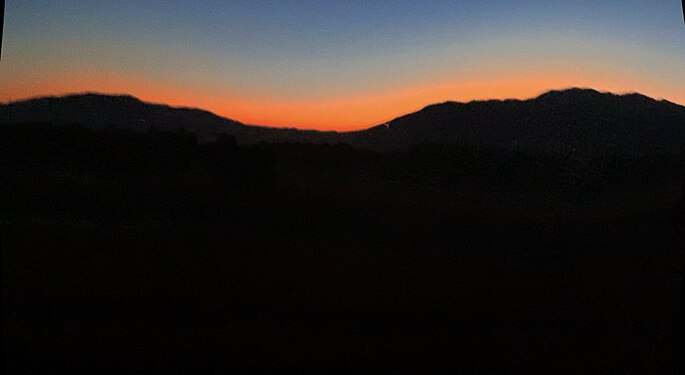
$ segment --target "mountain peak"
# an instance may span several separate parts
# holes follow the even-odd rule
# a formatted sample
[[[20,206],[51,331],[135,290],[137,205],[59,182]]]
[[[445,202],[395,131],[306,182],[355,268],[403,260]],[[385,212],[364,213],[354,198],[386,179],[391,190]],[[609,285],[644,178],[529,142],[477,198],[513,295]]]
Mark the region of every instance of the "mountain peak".
[[[461,107],[470,106],[480,107],[500,103],[516,103],[532,101],[543,101],[564,99],[564,100],[580,98],[585,98],[589,99],[593,98],[610,97],[638,97],[650,100],[655,100],[638,93],[630,93],[618,95],[610,92],[603,92],[590,88],[585,88],[573,87],[571,88],[554,90],[550,90],[531,99],[494,99],[474,100],[466,102],[450,101],[441,102],[428,105],[419,111],[420,112],[447,109],[453,109]]]
[[[560,99],[576,99],[581,98],[586,99],[609,98],[617,98],[636,99],[645,102],[657,102],[658,100],[636,92],[629,92],[618,94],[610,92],[603,92],[590,88],[576,88],[571,88],[559,90],[551,90],[544,93],[533,99],[533,100],[540,101]]]
[[[605,96],[615,96],[614,94],[608,93],[604,93],[594,89],[590,88],[582,88],[575,87],[567,89],[551,90],[546,92],[533,99],[534,100],[566,99],[571,98],[593,98]]]
[[[64,98],[77,98],[99,100],[127,101],[132,102],[138,102],[142,103],[143,101],[136,97],[129,94],[107,94],[96,92],[86,92],[84,93],[80,93],[64,96]]]
[[[12,101],[7,103],[8,105],[17,104],[29,104],[33,105],[38,104],[68,101],[89,102],[128,102],[143,103],[143,101],[129,94],[107,94],[95,92],[84,92],[82,93],[77,93],[62,95],[47,96],[31,98],[23,100]]]
[[[243,124],[199,109],[184,108],[145,102],[131,95],[115,95],[92,92],[86,92],[60,96],[52,96],[13,102],[0,106],[0,124],[47,122],[59,125],[66,124],[79,124],[88,128],[99,129],[110,127],[140,131],[160,130],[165,131],[193,131],[201,142],[209,141],[222,132],[241,132]]]

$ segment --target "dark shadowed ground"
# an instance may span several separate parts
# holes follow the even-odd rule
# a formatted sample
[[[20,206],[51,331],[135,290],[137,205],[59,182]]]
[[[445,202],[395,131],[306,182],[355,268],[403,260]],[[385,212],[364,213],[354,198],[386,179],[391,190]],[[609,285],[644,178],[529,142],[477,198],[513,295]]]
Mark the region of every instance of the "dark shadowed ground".
[[[13,372],[58,371],[82,367],[110,370],[176,370],[189,367],[196,371],[372,371],[395,370],[410,372],[461,369],[479,373],[524,372],[569,373],[677,373],[680,294],[683,253],[670,216],[681,191],[676,182],[683,165],[669,158],[609,159],[583,164],[540,154],[517,154],[459,146],[430,146],[383,155],[340,145],[276,145],[236,146],[228,136],[215,145],[198,146],[191,135],[163,133],[150,135],[36,125],[2,128],[2,185],[0,199],[3,269],[3,367]]]

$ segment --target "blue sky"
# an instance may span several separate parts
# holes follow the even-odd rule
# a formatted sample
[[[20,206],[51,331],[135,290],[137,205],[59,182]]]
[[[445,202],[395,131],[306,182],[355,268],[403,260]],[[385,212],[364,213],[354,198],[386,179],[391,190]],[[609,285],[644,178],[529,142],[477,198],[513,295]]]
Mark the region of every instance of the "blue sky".
[[[281,0],[277,1],[163,1],[7,0],[3,59],[0,63],[0,101],[75,91],[127,92],[149,100],[201,106],[247,122],[266,121],[273,125],[328,128],[364,127],[438,100],[531,95],[549,89],[576,84],[616,91],[639,91],[680,102],[685,100],[685,35],[680,0],[472,1],[358,1]],[[327,112],[340,118],[316,120]],[[425,92],[411,98],[409,92]]]

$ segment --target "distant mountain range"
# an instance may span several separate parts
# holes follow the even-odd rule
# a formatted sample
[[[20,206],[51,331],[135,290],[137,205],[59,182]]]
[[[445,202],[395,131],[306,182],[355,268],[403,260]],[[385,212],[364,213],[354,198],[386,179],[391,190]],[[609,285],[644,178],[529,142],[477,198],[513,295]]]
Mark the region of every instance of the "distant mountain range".
[[[659,101],[639,94],[618,95],[587,89],[574,89],[551,91],[529,100],[493,100],[464,103],[448,102],[428,106],[419,111],[362,131],[345,132],[301,130],[248,125],[201,110],[147,103],[130,96],[87,94],[39,98],[0,105],[0,124],[12,124],[34,122],[47,122],[57,124],[76,124],[95,129],[113,128],[140,131],[179,131],[194,132],[200,142],[210,142],[221,134],[233,134],[239,143],[280,142],[345,143],[358,147],[380,151],[400,150],[427,143],[462,143],[509,149],[523,149],[568,155],[603,152],[634,155],[649,154],[673,154],[681,152],[685,144],[685,107],[663,100]]]

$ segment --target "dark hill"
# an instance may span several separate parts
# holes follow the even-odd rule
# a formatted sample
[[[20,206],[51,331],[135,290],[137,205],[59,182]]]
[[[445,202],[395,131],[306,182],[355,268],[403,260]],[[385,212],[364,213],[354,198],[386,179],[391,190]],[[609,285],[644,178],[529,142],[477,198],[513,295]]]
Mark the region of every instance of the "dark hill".
[[[201,111],[145,104],[133,98],[91,95],[43,99],[0,106],[0,123],[22,122],[0,126],[0,240],[2,271],[4,373],[72,373],[76,370],[131,372],[174,372],[187,368],[194,372],[324,372],[329,368],[352,372],[470,372],[481,373],[679,373],[678,337],[683,246],[675,232],[680,229],[682,207],[683,159],[669,155],[583,155],[585,151],[671,152],[683,138],[683,107],[637,95],[617,96],[586,90],[551,92],[533,100],[438,104],[378,127],[355,133],[326,133],[247,126]],[[360,146],[393,151],[381,153],[339,144],[312,144],[342,140]],[[313,143],[238,144],[229,132],[242,142],[289,140]],[[535,150],[568,150],[579,149],[569,157]],[[217,140],[199,145],[191,131],[203,136]],[[26,123],[42,117],[53,123]]]
[[[9,124],[37,122],[48,122],[61,125],[68,124],[79,124],[91,129],[103,129],[107,128],[130,129],[146,132],[155,130],[164,131],[182,131],[195,132],[199,140],[212,140],[218,133],[229,132],[241,133],[244,124],[218,116],[203,110],[187,108],[178,108],[157,104],[145,103],[131,96],[116,96],[89,93],[59,97],[46,97],[11,103],[0,106],[0,123]]]
[[[526,149],[570,155],[581,155],[600,151],[632,154],[677,153],[685,140],[685,107],[665,101],[658,101],[638,94],[618,95],[603,93],[587,89],[571,89],[563,91],[551,91],[531,100],[477,101],[466,103],[448,102],[429,106],[417,112],[396,119],[381,127],[370,129],[365,132],[367,136],[358,138],[368,147],[385,150],[408,147],[422,143],[448,143],[457,142],[516,149]]]
[[[658,101],[639,94],[618,95],[587,89],[571,89],[561,91],[551,91],[531,100],[503,100],[475,101],[467,103],[449,102],[429,106],[417,112],[400,117],[385,124],[361,131],[340,133],[264,127],[247,125],[200,110],[146,103],[129,96],[114,96],[90,94],[43,98],[0,105],[0,124],[12,124],[28,122],[49,122],[59,124],[78,123],[90,128],[123,128],[144,131],[193,131],[201,142],[214,140],[221,133],[232,133],[240,143],[279,142],[344,143],[363,148],[382,151],[400,150],[427,143],[467,143],[487,147],[532,150],[581,158],[599,153],[638,154],[676,154],[685,140],[685,107],[666,101]]]
[[[130,129],[142,132],[159,131],[183,131],[195,133],[201,143],[215,140],[220,133],[233,134],[239,142],[246,143],[295,141],[312,141],[320,143],[333,141],[321,136],[337,134],[330,132],[303,131],[292,129],[280,129],[245,125],[237,121],[222,117],[203,110],[148,103],[127,95],[109,95],[88,93],[56,97],[44,97],[0,105],[0,124],[13,124],[47,122],[60,125],[79,124],[87,128],[98,129],[112,128],[121,129]]]

